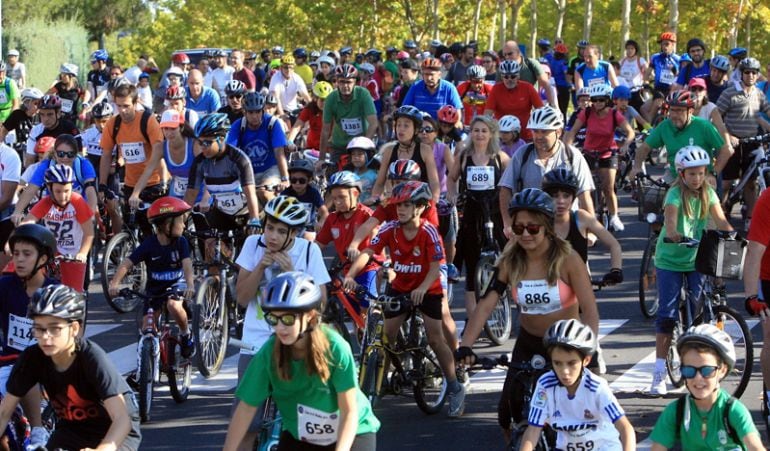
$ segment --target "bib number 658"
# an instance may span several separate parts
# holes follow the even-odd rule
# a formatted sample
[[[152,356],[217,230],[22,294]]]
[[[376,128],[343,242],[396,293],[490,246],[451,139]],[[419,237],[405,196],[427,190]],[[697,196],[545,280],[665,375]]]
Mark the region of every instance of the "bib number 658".
[[[308,434],[331,434],[335,433],[333,425],[329,424],[321,424],[317,423],[307,422],[305,425],[305,429]]]

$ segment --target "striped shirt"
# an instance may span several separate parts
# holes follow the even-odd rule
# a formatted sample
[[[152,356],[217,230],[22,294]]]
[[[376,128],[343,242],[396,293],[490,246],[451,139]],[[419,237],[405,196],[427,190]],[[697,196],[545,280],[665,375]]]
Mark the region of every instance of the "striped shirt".
[[[739,138],[751,137],[757,135],[759,126],[758,122],[759,112],[770,113],[770,104],[765,96],[760,90],[755,87],[751,87],[748,92],[746,87],[740,90],[736,88],[735,84],[730,84],[720,96],[716,104],[721,115],[723,116],[726,128],[730,134]]]

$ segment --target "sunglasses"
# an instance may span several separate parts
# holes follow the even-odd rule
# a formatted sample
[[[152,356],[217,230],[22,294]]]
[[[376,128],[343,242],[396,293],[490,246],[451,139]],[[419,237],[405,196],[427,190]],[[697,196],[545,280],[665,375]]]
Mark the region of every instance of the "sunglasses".
[[[67,157],[68,158],[75,158],[78,152],[74,151],[58,151],[57,149],[56,154],[59,158],[63,158]]]
[[[231,99],[242,99],[244,96],[241,94],[231,94],[233,95],[228,95],[228,98]]]
[[[597,102],[601,102],[606,103],[610,100],[606,98],[591,98],[591,101],[595,103]]]
[[[742,72],[745,76],[747,74],[752,75],[757,75],[758,73],[758,71],[747,70]]]
[[[290,182],[293,184],[305,184],[309,181],[308,180],[307,178],[292,178],[294,177],[290,178]]]
[[[278,325],[279,322],[286,326],[292,326],[296,323],[298,315],[293,313],[286,314],[282,315],[276,315],[272,313],[268,313],[264,316],[267,323],[274,327]]]
[[[435,131],[436,130],[432,127],[424,127],[420,129],[420,132],[425,133],[431,133]]]
[[[680,372],[683,378],[688,379],[695,378],[696,374],[699,372],[703,378],[713,378],[716,374],[716,370],[720,367],[716,366],[704,366],[700,367],[688,366],[684,365],[680,367]]]
[[[199,139],[197,140],[200,145],[205,148],[209,148],[216,142],[218,142],[218,138],[217,140],[203,140]]]
[[[520,76],[516,74],[507,74],[502,76],[503,79],[516,79]]]
[[[543,226],[542,224],[529,224],[525,225],[519,224],[515,224],[512,226],[512,230],[515,235],[523,235],[525,230],[531,235],[537,235],[540,231]]]

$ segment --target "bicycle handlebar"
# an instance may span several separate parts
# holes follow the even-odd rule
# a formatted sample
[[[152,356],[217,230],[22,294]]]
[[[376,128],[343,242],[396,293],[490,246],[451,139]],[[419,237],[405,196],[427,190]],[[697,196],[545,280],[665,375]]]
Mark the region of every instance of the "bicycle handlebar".
[[[682,236],[679,241],[675,241],[668,237],[663,238],[664,243],[676,244],[690,248],[693,248],[698,246],[700,242],[699,240],[689,237]]]
[[[147,301],[150,301],[156,299],[167,298],[172,296],[180,299],[184,299],[184,291],[177,289],[169,288],[165,293],[157,295],[148,295],[132,289],[125,287],[127,288],[123,288],[119,291],[119,295],[123,297],[135,296]]]
[[[770,133],[766,133],[766,134],[757,135],[752,137],[740,138],[738,142],[746,144],[755,143],[770,143]]]
[[[636,175],[636,179],[640,182],[643,180],[647,180],[655,185],[660,187],[666,189],[670,188],[670,185],[661,179],[654,179],[648,174],[644,172],[638,172]]]

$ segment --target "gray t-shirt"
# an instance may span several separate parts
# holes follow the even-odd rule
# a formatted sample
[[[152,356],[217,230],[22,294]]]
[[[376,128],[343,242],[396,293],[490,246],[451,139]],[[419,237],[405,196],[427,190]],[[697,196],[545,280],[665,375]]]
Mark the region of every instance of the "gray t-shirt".
[[[537,152],[534,148],[530,152],[526,152],[530,144],[521,148],[516,151],[501,178],[497,186],[511,189],[514,193],[527,188],[541,188],[544,175],[552,170],[563,167],[572,170],[578,180],[579,186],[578,194],[595,189],[589,166],[580,151],[573,147],[569,147],[572,157],[571,162],[565,146],[560,140],[557,144],[558,150],[544,163],[537,159]],[[528,153],[527,162],[522,162],[522,158]],[[521,186],[517,183],[521,177]]]

